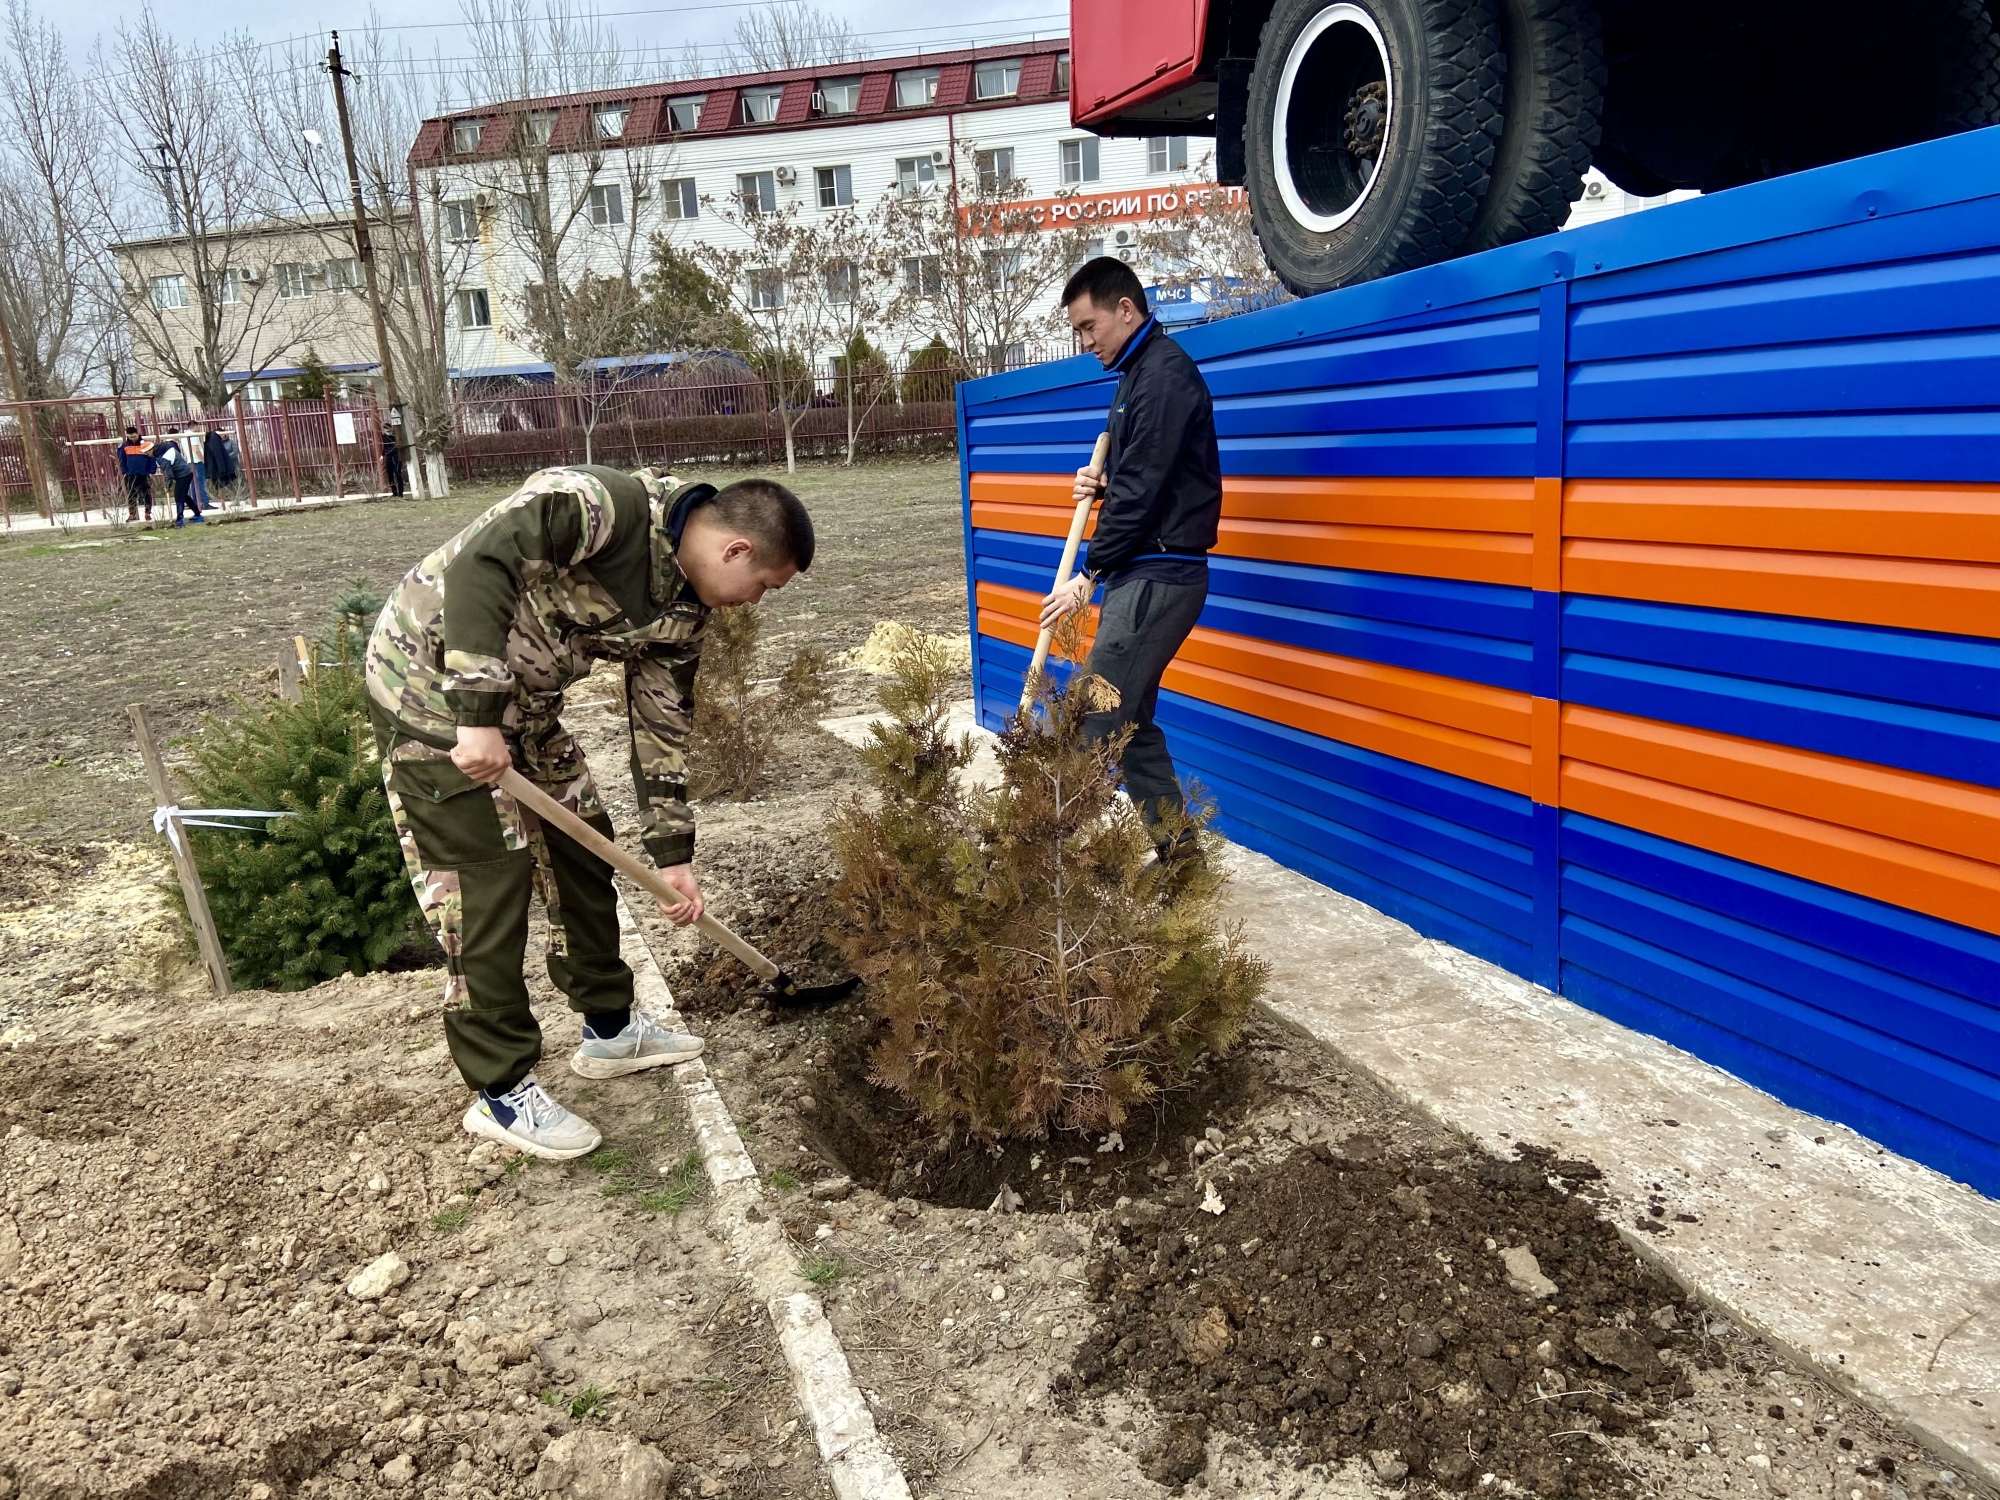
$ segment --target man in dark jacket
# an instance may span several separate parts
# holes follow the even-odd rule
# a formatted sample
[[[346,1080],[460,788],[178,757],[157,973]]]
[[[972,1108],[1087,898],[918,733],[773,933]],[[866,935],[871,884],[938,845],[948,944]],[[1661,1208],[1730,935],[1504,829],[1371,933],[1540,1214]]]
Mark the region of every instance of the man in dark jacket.
[[[139,521],[142,505],[145,519],[150,521],[152,517],[152,495],[150,477],[157,469],[151,444],[144,440],[135,426],[127,425],[119,455],[120,467],[128,503],[128,521]]]
[[[175,527],[182,527],[190,514],[196,523],[202,523],[204,518],[193,494],[194,471],[189,455],[189,442],[184,432],[176,429],[154,448],[152,456],[157,467],[169,477],[175,508]]]
[[[381,460],[385,482],[393,496],[401,498],[405,493],[406,483],[404,461],[396,433],[391,427],[383,426],[380,435]]]
[[[1196,364],[1148,315],[1144,290],[1129,265],[1101,256],[1079,268],[1063,289],[1063,305],[1084,349],[1121,376],[1109,414],[1107,470],[1078,469],[1073,498],[1103,495],[1098,521],[1076,576],[1046,597],[1041,614],[1045,627],[1087,604],[1100,581],[1106,586],[1098,630],[1086,669],[1108,681],[1121,695],[1118,709],[1089,716],[1086,729],[1097,738],[1131,726],[1122,762],[1126,790],[1143,815],[1164,860],[1193,849],[1192,835],[1183,824],[1184,802],[1164,733],[1153,721],[1162,675],[1200,616],[1208,588],[1207,553],[1217,540],[1221,503],[1220,467],[1211,396]]]

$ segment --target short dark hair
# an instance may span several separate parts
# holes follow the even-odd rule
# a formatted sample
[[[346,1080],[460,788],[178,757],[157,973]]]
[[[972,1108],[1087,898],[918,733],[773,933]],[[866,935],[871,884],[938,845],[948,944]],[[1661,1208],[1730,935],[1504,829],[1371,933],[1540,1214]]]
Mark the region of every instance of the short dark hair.
[[[1120,299],[1130,299],[1142,317],[1147,311],[1147,301],[1144,289],[1133,269],[1123,261],[1111,256],[1100,256],[1086,262],[1068,280],[1063,289],[1061,301],[1065,308],[1078,299],[1087,295],[1101,310],[1114,312]]]
[[[752,541],[759,559],[768,564],[788,562],[802,572],[810,568],[815,554],[815,534],[810,516],[802,502],[785,485],[767,479],[748,479],[732,483],[695,505],[697,510],[710,512],[714,519]]]

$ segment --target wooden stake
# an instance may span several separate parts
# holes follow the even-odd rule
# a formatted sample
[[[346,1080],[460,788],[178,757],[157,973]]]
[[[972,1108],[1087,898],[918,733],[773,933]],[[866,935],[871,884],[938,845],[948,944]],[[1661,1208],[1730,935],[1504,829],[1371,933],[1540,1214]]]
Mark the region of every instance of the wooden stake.
[[[300,661],[295,647],[284,647],[279,651],[277,667],[279,696],[286,702],[299,702],[302,695],[300,683]]]
[[[167,767],[161,754],[145,706],[133,704],[127,709],[133,722],[139,751],[158,809],[168,809],[167,824],[170,852],[196,934],[199,951],[217,994],[224,997],[232,993],[232,986],[221,944],[187,837],[180,823]]]
[[[302,678],[312,676],[316,665],[313,654],[309,649],[306,639],[303,635],[296,635],[293,644],[298,671]]]

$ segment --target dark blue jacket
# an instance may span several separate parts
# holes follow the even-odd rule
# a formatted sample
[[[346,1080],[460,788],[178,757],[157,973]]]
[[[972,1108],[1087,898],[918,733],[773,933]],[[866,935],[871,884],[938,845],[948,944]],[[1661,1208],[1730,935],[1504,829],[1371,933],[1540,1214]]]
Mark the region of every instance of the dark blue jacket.
[[[188,439],[184,435],[163,440],[154,447],[153,454],[157,467],[163,469],[176,479],[192,476]]]
[[[149,476],[157,472],[158,466],[154,459],[152,446],[142,439],[136,442],[125,442],[120,449],[121,472],[127,476]]]
[[[1121,376],[1107,424],[1109,443],[1107,482],[1094,535],[1079,567],[1098,577],[1119,573],[1144,558],[1203,556],[1216,544],[1222,499],[1218,445],[1210,393],[1194,360],[1149,318],[1109,369]]]

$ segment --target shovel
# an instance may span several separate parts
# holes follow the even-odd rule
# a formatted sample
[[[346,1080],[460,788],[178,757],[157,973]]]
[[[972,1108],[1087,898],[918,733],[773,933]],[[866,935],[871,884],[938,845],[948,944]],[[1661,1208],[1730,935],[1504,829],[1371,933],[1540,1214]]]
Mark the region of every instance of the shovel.
[[[1077,502],[1053,586],[1058,590],[1069,580],[1092,507],[1097,503],[1097,497],[1088,496]],[[1044,668],[1056,630],[1051,626],[1040,631],[1031,663],[1025,678],[1019,709],[1025,712],[1032,703],[1036,683]],[[1103,481],[1108,460],[1109,431],[1099,435],[1094,444],[1090,467]]]
[[[655,869],[633,856],[511,768],[504,773],[498,786],[527,808],[642,886],[658,900],[670,906],[683,905],[685,896],[667,883]],[[800,1008],[828,1005],[842,1000],[857,988],[861,979],[853,976],[828,985],[800,986],[778,965],[705,911],[694,925],[705,936],[746,965],[764,981],[760,994],[773,1005]]]

